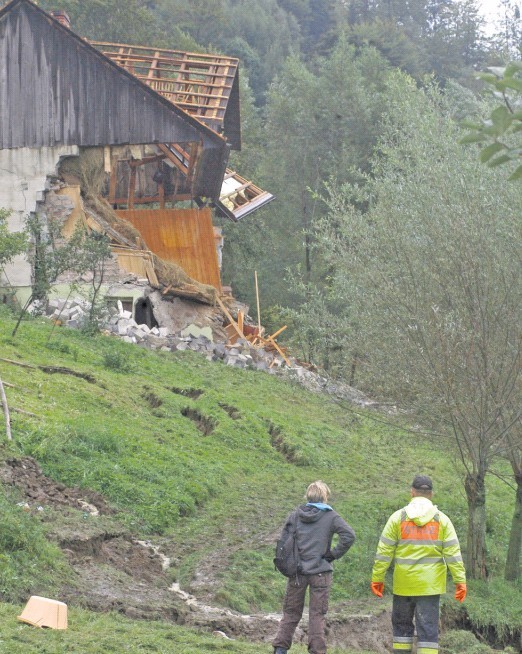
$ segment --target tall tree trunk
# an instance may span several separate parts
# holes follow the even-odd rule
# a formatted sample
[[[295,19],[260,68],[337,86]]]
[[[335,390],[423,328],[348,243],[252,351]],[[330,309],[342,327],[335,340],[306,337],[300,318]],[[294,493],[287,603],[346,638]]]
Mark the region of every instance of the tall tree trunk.
[[[520,579],[521,575],[521,564],[520,564],[522,545],[522,469],[514,476],[517,484],[515,506],[512,521],[505,570],[505,579],[509,581],[514,581]]]
[[[477,473],[470,473],[466,476],[465,487],[468,504],[467,558],[466,565],[467,572],[470,577],[476,579],[487,579],[486,552],[486,503],[485,472],[481,471]]]

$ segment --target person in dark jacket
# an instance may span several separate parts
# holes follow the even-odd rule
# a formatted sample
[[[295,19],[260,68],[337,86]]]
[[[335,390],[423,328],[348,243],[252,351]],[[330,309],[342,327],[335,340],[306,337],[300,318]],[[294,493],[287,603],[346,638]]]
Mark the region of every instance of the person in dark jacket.
[[[300,570],[296,577],[288,578],[283,608],[283,614],[276,637],[273,641],[274,654],[286,654],[291,645],[295,630],[302,616],[307,588],[309,588],[309,607],[308,648],[310,654],[326,654],[325,627],[329,596],[332,582],[333,561],[342,557],[352,545],[355,539],[355,532],[327,502],[331,493],[327,485],[321,481],[316,481],[307,488],[305,498],[307,502],[290,514],[284,526],[281,538],[285,538],[293,527],[297,516],[296,539],[300,561]],[[337,544],[332,550],[332,541],[334,534],[339,535]]]

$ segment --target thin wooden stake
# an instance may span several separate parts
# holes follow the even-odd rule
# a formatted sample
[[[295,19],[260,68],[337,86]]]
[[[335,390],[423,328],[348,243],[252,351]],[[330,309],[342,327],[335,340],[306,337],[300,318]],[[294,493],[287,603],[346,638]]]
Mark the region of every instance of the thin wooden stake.
[[[260,308],[259,291],[258,286],[258,282],[257,271],[254,271],[255,280],[256,296],[257,307],[258,325],[259,334],[261,334],[261,325]]]
[[[5,416],[6,430],[7,439],[10,441],[12,440],[11,428],[10,423],[10,417],[8,405],[3,383],[0,377],[0,393],[4,415]]]

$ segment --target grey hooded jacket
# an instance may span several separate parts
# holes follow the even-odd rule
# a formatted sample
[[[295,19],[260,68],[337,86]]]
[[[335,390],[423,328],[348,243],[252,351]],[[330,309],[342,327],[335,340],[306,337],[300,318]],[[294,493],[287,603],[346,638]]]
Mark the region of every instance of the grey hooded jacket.
[[[293,527],[297,513],[298,518],[297,527],[297,543],[301,564],[301,574],[310,575],[333,571],[333,566],[325,557],[339,559],[345,554],[355,541],[355,531],[332,509],[324,510],[308,505],[302,505],[290,514],[283,528],[282,539]],[[331,550],[332,539],[334,534],[338,534],[339,541],[335,548]]]

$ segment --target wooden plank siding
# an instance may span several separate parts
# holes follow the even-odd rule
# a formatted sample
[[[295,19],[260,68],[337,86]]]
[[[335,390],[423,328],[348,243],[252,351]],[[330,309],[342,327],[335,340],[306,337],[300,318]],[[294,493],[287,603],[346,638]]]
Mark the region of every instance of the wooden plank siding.
[[[198,209],[120,210],[116,213],[132,224],[140,233],[148,248],[158,256],[166,261],[178,264],[190,277],[201,283],[212,285],[221,292],[220,273],[210,208]]]

